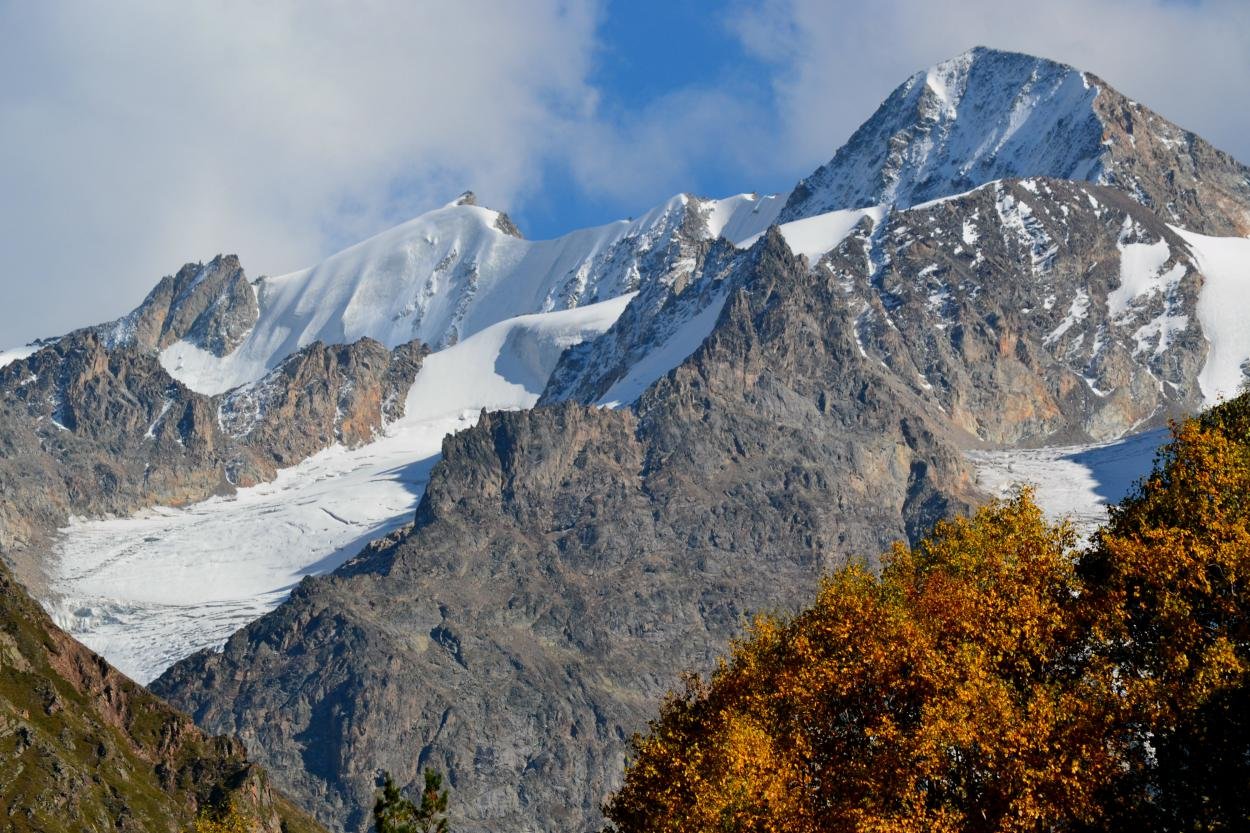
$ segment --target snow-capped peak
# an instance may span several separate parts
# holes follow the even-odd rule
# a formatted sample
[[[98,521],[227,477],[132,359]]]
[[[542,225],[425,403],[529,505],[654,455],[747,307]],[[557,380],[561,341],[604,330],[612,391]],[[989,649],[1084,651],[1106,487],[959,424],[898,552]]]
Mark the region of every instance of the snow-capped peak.
[[[958,103],[963,95],[970,66],[975,59],[979,47],[940,63],[928,69],[925,74],[925,83],[927,88],[942,105],[945,116],[952,118],[957,117]]]
[[[995,179],[1035,175],[1082,179],[1097,175],[1102,129],[1092,105],[1098,91],[1081,72],[1058,62],[978,47],[913,75],[901,84],[828,164],[798,185],[780,216],[783,221],[802,219],[834,210],[887,203],[904,207],[968,189]]]
[[[522,314],[570,309],[637,291],[644,280],[679,283],[679,274],[694,268],[688,245],[719,236],[740,239],[754,235],[774,221],[782,200],[750,194],[714,201],[678,194],[638,218],[576,231],[553,240],[525,241],[505,214],[480,206],[469,191],[449,203],[336,254],[314,267],[255,282],[259,316],[239,346],[220,356],[187,339],[180,340],[162,349],[161,363],[174,376],[198,392],[216,394],[259,378],[285,358],[311,342],[346,343],[368,336],[391,348],[417,338],[438,351],[494,324]]]
[[[994,180],[1033,177],[1084,180],[1115,186],[1171,222],[1210,235],[1250,235],[1250,169],[1212,148],[1200,138],[1123,96],[1095,76],[1059,62],[1018,53],[978,47],[915,74],[897,88],[828,163],[797,184],[779,217],[781,223],[813,217],[830,211],[888,204],[902,208],[971,189]]]

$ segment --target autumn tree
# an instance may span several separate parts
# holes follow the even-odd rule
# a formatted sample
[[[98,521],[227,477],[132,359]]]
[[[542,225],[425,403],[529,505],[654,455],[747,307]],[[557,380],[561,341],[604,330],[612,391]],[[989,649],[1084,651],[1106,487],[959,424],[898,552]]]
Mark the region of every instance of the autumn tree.
[[[692,678],[682,694],[670,697],[648,733],[635,739],[635,754],[624,785],[604,810],[621,831],[733,830],[994,831],[1076,829],[1097,816],[1096,788],[1117,763],[1101,742],[1099,698],[1090,694],[1110,672],[1101,658],[1082,655],[1071,609],[1077,598],[1072,531],[1046,522],[1027,492],[982,510],[975,517],[943,523],[913,550],[898,545],[889,555],[880,578],[860,566],[848,566],[826,580],[813,606],[789,621],[760,618],[706,685]]]
[[[1112,512],[1108,524],[1082,549],[1067,526],[1047,523],[1027,492],[984,508],[973,517],[942,523],[914,548],[895,546],[878,575],[853,564],[827,578],[812,606],[790,619],[758,618],[707,681],[694,677],[667,699],[646,733],[637,736],[624,783],[603,810],[621,833],[640,831],[1075,831],[1250,830],[1250,424],[1250,394],[1177,426],[1152,473]]]
[[[1133,495],[1118,506],[1080,566],[1088,587],[1086,611],[1102,631],[1101,647],[1118,668],[1122,707],[1113,730],[1129,741],[1124,761],[1125,775],[1108,788],[1108,815],[1126,830],[1250,830],[1250,574],[1250,396],[1243,395],[1177,427],[1153,472]]]

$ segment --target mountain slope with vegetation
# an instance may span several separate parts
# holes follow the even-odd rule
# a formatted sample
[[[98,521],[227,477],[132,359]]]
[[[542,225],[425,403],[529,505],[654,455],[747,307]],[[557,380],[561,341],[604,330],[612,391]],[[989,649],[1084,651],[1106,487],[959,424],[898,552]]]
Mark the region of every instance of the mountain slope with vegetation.
[[[61,631],[0,564],[0,763],[0,827],[15,833],[90,833],[107,831],[184,832],[197,823],[233,814],[252,833],[318,833],[323,829],[271,787],[266,772],[249,760],[237,739],[207,736],[185,715],[168,706]]]

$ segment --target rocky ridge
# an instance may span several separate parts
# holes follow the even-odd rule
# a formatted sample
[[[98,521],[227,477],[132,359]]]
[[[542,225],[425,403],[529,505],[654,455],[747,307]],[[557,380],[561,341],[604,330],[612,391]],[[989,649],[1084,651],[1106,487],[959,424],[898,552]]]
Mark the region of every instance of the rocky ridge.
[[[653,281],[681,284],[681,275],[689,272],[690,250],[724,233],[744,237],[763,231],[779,208],[779,200],[746,195],[711,201],[679,194],[633,220],[580,230],[552,240],[526,241],[506,215],[478,205],[470,193],[446,205],[334,255],[308,270],[257,280],[252,286],[260,309],[255,323],[231,351],[218,355],[191,339],[177,339],[161,348],[162,363],[173,376],[201,393],[214,394],[257,380],[286,357],[313,342],[346,343],[368,336],[391,348],[416,339],[441,350],[516,315],[572,309],[634,292]]]
[[[260,313],[255,291],[235,255],[220,255],[206,264],[187,264],[174,275],[164,277],[135,310],[116,322],[96,328],[110,347],[136,345],[156,352],[181,339],[217,356],[223,356],[237,347],[255,324]]]
[[[350,345],[309,345],[255,384],[214,398],[195,393],[166,373],[153,350],[139,342],[112,344],[94,328],[76,332],[0,370],[0,551],[28,586],[42,586],[42,554],[53,532],[71,515],[124,514],[152,504],[186,504],[272,478],[279,467],[288,466],[338,441],[350,445],[368,442],[383,423],[402,414],[405,395],[428,349],[413,343],[389,351],[367,338]]]
[[[1002,180],[964,194],[913,208],[864,215],[833,248],[809,257],[812,272],[837,281],[848,308],[856,310],[851,327],[860,353],[888,368],[898,382],[977,441],[1005,444],[1107,440],[1197,408],[1204,398],[1197,379],[1208,349],[1196,308],[1204,277],[1187,243],[1154,214],[1118,190],[1071,180]],[[723,248],[684,293],[659,284],[639,294],[607,334],[568,350],[553,373],[542,402],[570,399],[590,403],[609,401],[633,367],[701,316],[715,315],[725,298],[735,252]],[[797,227],[824,221],[816,218],[780,227],[783,235],[797,236]]]

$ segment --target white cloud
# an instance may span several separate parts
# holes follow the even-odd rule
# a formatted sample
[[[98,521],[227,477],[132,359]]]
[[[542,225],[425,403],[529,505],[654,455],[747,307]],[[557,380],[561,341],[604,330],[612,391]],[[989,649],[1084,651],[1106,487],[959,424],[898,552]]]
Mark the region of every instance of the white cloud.
[[[187,261],[226,251],[239,253],[250,273],[284,271],[470,187],[504,205],[533,181],[539,160],[558,151],[563,121],[584,119],[593,97],[586,83],[598,13],[590,2],[551,0],[440,3],[233,2],[132,2],[3,4],[0,14],[0,247],[5,253],[0,339],[5,345],[115,316],[132,307],[159,277]]]
[[[590,194],[607,197],[637,214],[677,192],[696,190],[700,171],[710,168],[736,170],[740,175],[732,187],[735,191],[751,189],[751,176],[747,173],[755,164],[754,152],[765,146],[773,130],[761,123],[756,105],[720,88],[692,87],[673,90],[640,111],[596,118],[579,126],[577,138],[571,144],[568,163],[582,188]]]

